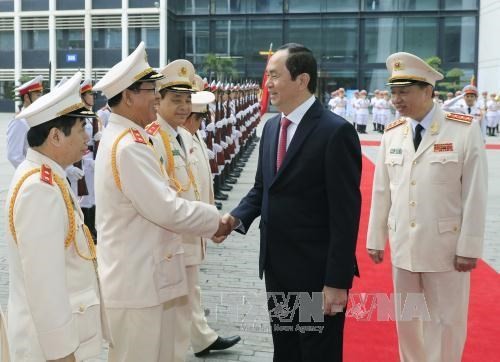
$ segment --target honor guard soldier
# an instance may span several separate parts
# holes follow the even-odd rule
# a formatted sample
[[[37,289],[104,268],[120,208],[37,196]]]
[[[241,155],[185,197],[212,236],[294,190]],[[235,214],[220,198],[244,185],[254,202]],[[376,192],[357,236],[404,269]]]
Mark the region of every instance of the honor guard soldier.
[[[79,92],[81,73],[77,72],[66,84],[40,98],[21,112],[17,117],[25,120],[30,128],[27,135],[29,146],[26,157],[16,170],[7,196],[8,234],[10,288],[8,305],[10,350],[13,361],[80,361],[98,357],[102,351],[103,336],[110,342],[107,321],[102,302],[95,260],[96,254],[92,236],[83,221],[83,216],[76,197],[67,182],[64,169],[82,157],[85,152],[88,137],[84,130],[85,118],[96,116],[82,104]]]
[[[487,123],[486,124],[487,128],[488,136],[495,136],[495,132],[499,122],[499,105],[496,99],[496,93],[491,93],[489,99],[486,104],[486,119]]]
[[[458,113],[463,114],[472,115],[474,121],[479,123],[484,140],[486,136],[486,123],[484,119],[484,115],[477,103],[478,93],[477,88],[473,85],[467,85],[462,89],[462,94],[457,97],[453,98],[442,106],[443,111]]]
[[[94,90],[102,91],[107,98],[112,111],[108,125],[103,131],[96,159],[95,172],[96,219],[99,252],[98,258],[104,295],[115,345],[109,350],[109,361],[182,361],[186,356],[176,356],[175,320],[182,309],[183,297],[188,292],[185,269],[184,251],[179,233],[211,237],[220,233],[224,226],[215,207],[198,201],[191,202],[178,197],[176,190],[171,188],[159,154],[144,127],[156,119],[159,102],[158,90],[155,83],[164,77],[152,69],[148,63],[145,46],[142,41],[135,51],[110,69],[106,75],[94,86]]]
[[[22,161],[24,161],[28,147],[28,144],[26,136],[29,129],[29,126],[25,119],[16,117],[10,121],[7,127],[7,158],[16,169]],[[27,107],[37,99],[43,95],[43,76],[38,76],[16,88],[22,103],[22,109]]]
[[[368,254],[376,264],[382,262],[387,238],[390,243],[394,291],[404,305],[408,295],[423,295],[424,309],[417,318],[405,318],[398,313],[397,328],[401,361],[427,361],[460,362],[466,338],[470,277],[470,272],[482,254],[487,196],[487,162],[479,125],[470,115],[443,112],[432,100],[434,83],[444,77],[423,60],[409,53],[400,52],[389,56],[386,63],[391,75],[389,79],[394,105],[401,115],[400,119],[388,125],[382,138],[375,171],[371,209],[367,241]]]
[[[356,125],[358,133],[365,134],[368,121],[369,117],[369,110],[370,102],[367,98],[367,90],[360,90],[359,97],[356,101]],[[374,126],[375,129],[375,123]]]

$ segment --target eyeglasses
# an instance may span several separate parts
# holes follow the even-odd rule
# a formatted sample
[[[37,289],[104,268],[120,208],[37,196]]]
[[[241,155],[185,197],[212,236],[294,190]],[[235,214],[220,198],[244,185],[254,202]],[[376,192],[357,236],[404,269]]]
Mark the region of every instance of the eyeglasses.
[[[159,89],[155,87],[156,88],[137,88],[134,90],[139,91],[151,91],[155,94],[157,94],[159,91]]]

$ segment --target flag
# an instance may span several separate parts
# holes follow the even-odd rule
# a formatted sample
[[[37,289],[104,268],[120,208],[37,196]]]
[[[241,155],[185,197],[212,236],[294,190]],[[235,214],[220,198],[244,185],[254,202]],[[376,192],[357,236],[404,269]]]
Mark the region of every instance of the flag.
[[[268,55],[266,63],[266,67],[264,70],[261,87],[262,91],[260,103],[261,107],[260,112],[262,117],[267,111],[269,99],[269,92],[265,84],[266,84],[267,80],[267,66],[270,58],[272,54],[272,44],[271,42],[269,49]]]
[[[475,86],[475,77],[473,74],[470,80],[470,85]]]

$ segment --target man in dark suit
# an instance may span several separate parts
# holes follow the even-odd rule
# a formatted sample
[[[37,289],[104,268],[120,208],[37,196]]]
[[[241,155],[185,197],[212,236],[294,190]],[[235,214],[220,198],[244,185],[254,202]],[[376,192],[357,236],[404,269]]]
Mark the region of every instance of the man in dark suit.
[[[358,275],[355,254],[361,203],[359,187],[361,172],[361,151],[358,137],[352,125],[339,116],[325,109],[314,96],[317,80],[317,63],[311,51],[298,43],[283,45],[271,58],[266,69],[268,87],[271,101],[282,113],[270,119],[264,127],[261,139],[257,171],[254,186],[235,209],[225,216],[225,220],[237,231],[245,233],[255,218],[260,217],[260,251],[259,270],[261,279],[264,272],[274,347],[274,361],[342,361],[342,342],[347,292],[351,287],[354,275]],[[312,324],[307,312],[314,318]]]

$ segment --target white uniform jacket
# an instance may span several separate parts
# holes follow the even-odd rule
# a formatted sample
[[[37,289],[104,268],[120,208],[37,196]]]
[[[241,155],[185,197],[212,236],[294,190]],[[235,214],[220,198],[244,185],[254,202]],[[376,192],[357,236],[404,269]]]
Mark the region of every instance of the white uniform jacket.
[[[444,118],[454,114],[446,114],[436,105],[430,129],[426,130],[417,152],[414,151],[412,128],[409,120],[403,118],[390,124],[382,139],[376,166],[367,243],[367,248],[383,250],[388,236],[390,242],[392,262],[394,266],[414,272],[440,272],[454,270],[454,255],[477,258],[481,257],[484,232],[487,191],[487,161],[478,122],[471,122],[471,116],[457,115],[454,118],[469,118],[469,123]]]
[[[182,127],[178,127],[176,131],[180,136],[183,144],[181,146],[176,139],[173,128],[163,119],[158,114],[158,120],[150,125],[148,132],[153,138],[161,157],[164,169],[164,174],[173,189],[177,191],[178,195],[184,199],[192,201],[202,201],[200,198],[198,181],[196,177],[197,158],[193,155],[193,139],[191,134]],[[186,266],[201,264],[205,254],[205,247],[202,237],[193,233],[194,230],[181,235],[184,252],[184,259]],[[165,146],[165,141],[170,143],[170,150],[172,154],[173,162],[172,175],[168,176],[167,170],[171,167],[170,163],[170,159]]]
[[[155,306],[179,296],[187,293],[182,243],[178,234],[192,233],[211,238],[218,228],[219,216],[217,209],[213,206],[198,202],[189,202],[178,197],[170,187],[161,167],[159,155],[149,142],[148,134],[133,122],[112,112],[108,125],[104,130],[97,155],[95,169],[96,223],[98,235],[98,259],[104,297],[108,308],[143,308]],[[113,148],[115,152],[115,169],[112,163],[112,156]]]
[[[77,361],[98,356],[101,352],[103,334],[108,337],[107,322],[101,323],[106,316],[101,314],[100,294],[94,264],[78,255],[74,243],[65,248],[65,239],[68,233],[69,225],[67,209],[61,190],[56,183],[50,184],[41,180],[41,173],[35,173],[27,178],[22,184],[15,200],[13,211],[13,218],[17,243],[9,229],[7,236],[9,252],[10,291],[8,305],[8,331],[12,361],[43,361],[61,358],[75,352]],[[64,170],[56,162],[36,151],[28,149],[26,160],[17,168],[12,181],[7,200],[7,216],[14,189],[24,175],[43,164],[48,165],[54,174],[58,175],[69,190]],[[83,230],[83,217],[75,196],[70,191],[77,229],[75,239],[81,255],[90,256],[89,246]]]
[[[7,127],[7,158],[16,169],[21,163],[25,159],[28,147],[27,136],[29,129],[29,125],[25,119],[12,119],[9,123]]]

